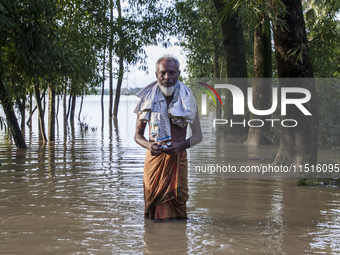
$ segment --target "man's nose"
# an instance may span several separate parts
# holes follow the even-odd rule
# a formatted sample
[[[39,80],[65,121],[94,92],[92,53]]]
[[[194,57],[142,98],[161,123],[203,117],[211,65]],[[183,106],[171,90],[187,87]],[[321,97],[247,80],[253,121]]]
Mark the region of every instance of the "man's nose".
[[[164,76],[165,79],[168,79],[169,77],[169,73],[167,71]]]

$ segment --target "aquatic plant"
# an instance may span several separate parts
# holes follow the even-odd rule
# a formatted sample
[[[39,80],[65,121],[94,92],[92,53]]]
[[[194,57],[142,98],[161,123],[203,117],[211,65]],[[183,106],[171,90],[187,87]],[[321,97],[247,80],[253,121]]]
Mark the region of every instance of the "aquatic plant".
[[[88,114],[84,115],[82,120],[81,121],[79,117],[77,118],[78,120],[78,124],[80,127],[81,131],[85,131],[85,132],[90,129],[91,129],[92,132],[94,132],[98,129],[95,127],[90,127],[88,123],[89,123],[92,118],[92,116],[88,121],[87,119],[87,115]]]

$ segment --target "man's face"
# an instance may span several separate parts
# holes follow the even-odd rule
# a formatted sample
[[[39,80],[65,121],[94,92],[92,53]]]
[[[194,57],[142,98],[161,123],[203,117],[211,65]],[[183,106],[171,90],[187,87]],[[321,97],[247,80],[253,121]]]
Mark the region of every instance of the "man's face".
[[[168,88],[174,86],[177,82],[179,78],[180,74],[180,70],[178,70],[177,66],[174,60],[164,59],[159,62],[158,69],[156,73],[157,80],[160,85]]]

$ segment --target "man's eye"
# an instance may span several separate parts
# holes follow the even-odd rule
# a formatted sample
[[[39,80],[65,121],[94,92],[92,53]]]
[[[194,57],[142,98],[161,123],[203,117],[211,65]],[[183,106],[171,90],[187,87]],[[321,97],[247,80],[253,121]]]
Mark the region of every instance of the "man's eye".
[[[163,77],[166,73],[167,72],[161,72],[161,74]]]
[[[170,75],[174,75],[175,73],[175,71],[170,71],[169,73]]]

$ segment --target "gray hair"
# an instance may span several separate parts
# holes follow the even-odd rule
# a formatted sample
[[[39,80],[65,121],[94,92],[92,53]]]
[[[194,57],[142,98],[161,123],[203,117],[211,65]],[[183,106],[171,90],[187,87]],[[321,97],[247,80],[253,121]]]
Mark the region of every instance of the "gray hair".
[[[158,69],[158,68],[160,61],[165,60],[171,60],[175,62],[178,70],[179,70],[180,66],[180,64],[178,60],[174,55],[170,54],[166,54],[164,55],[157,60],[155,66],[157,71]]]

